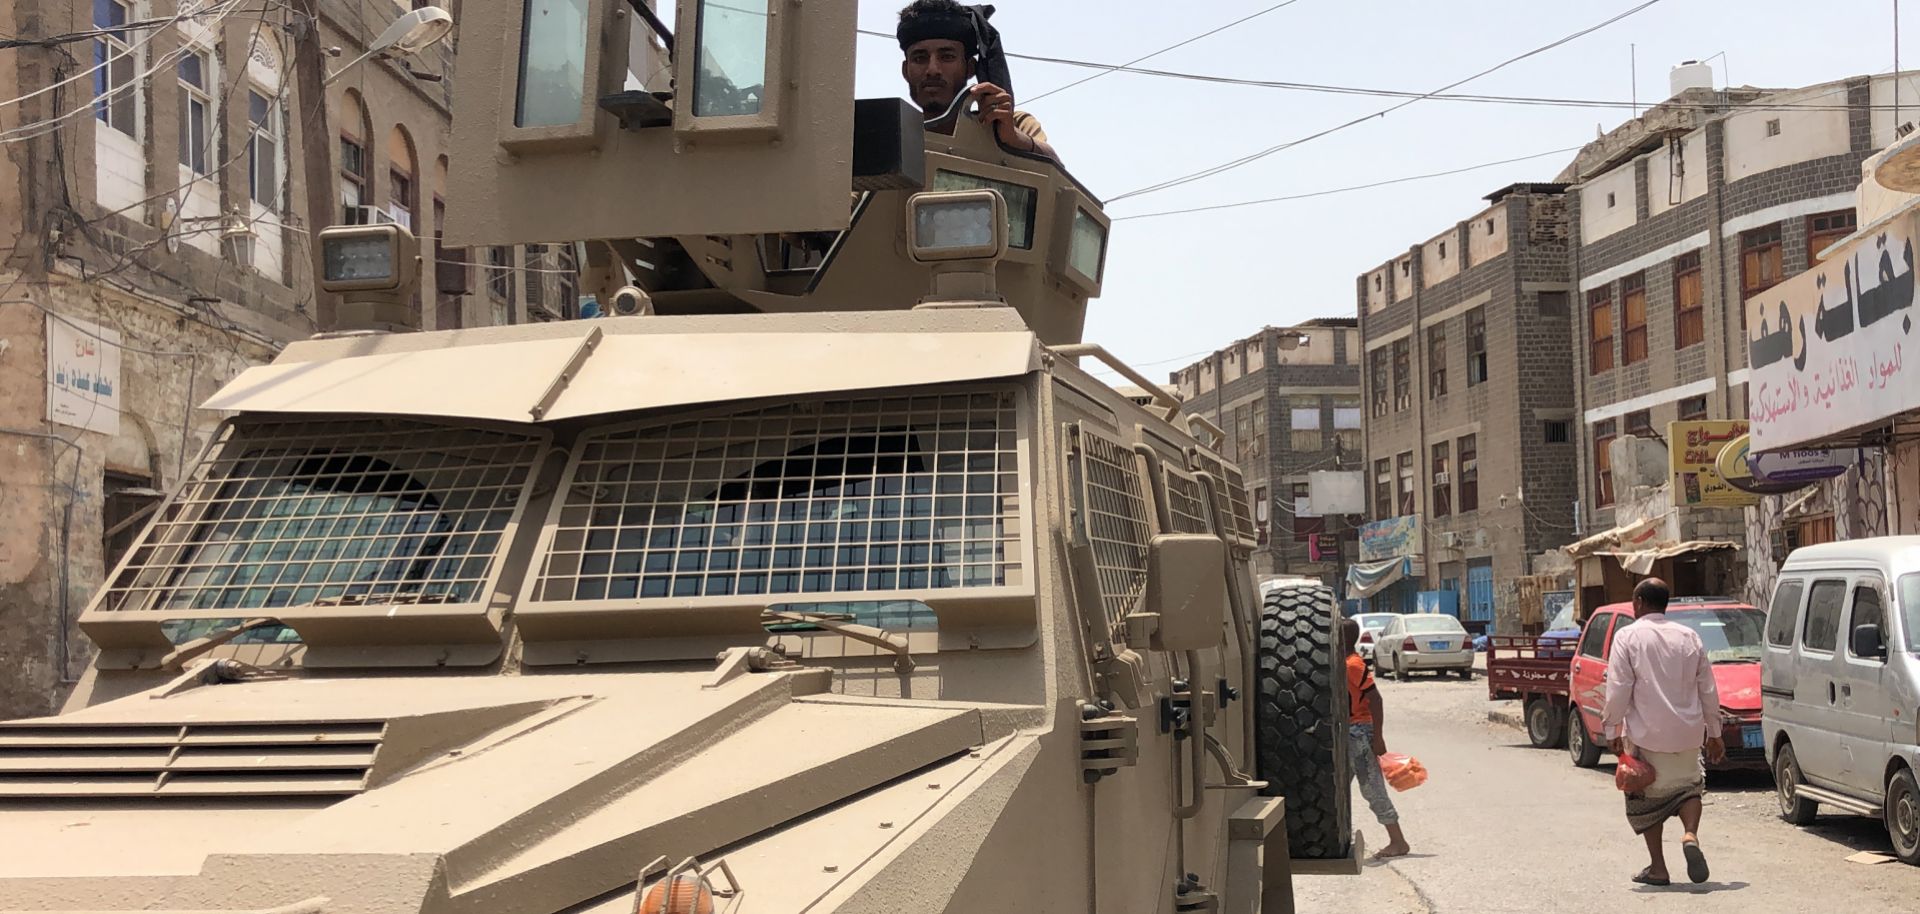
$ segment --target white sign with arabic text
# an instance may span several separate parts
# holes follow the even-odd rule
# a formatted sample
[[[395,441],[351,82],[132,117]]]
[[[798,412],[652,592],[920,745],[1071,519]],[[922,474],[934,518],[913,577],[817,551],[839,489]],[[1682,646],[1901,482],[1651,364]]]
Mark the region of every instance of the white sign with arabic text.
[[[47,420],[58,424],[111,435],[118,433],[121,405],[121,338],[119,332],[81,320],[47,315]]]

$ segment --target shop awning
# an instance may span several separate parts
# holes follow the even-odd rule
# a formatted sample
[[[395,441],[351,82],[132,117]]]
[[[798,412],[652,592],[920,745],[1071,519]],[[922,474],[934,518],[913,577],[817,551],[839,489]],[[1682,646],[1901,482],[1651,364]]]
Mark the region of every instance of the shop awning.
[[[1356,599],[1370,596],[1383,590],[1405,577],[1418,577],[1424,574],[1423,562],[1417,557],[1400,557],[1379,562],[1350,565],[1348,569],[1348,599]]]
[[[1656,548],[1631,552],[1617,551],[1597,553],[1615,558],[1623,569],[1635,575],[1646,575],[1651,573],[1656,563],[1662,560],[1694,553],[1737,549],[1739,544],[1717,541],[1691,541],[1661,546]]]
[[[1562,548],[1574,559],[1595,555],[1645,551],[1663,546],[1663,538],[1669,543],[1678,537],[1663,537],[1668,531],[1666,523],[1669,513],[1645,518],[1592,535]]]

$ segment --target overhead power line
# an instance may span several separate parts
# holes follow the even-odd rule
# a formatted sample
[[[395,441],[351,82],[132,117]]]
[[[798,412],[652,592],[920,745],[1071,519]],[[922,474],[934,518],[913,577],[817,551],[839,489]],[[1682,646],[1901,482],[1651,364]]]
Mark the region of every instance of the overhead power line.
[[[1439,95],[1517,63],[1557,48],[1623,20],[1658,4],[1663,0],[1645,0],[1637,5],[1594,25],[1500,62],[1467,77],[1380,110],[1300,138],[1272,146],[1258,152],[1219,164],[1212,167],[1133,190],[1110,198],[1109,203],[1164,190],[1201,180],[1238,168],[1275,154],[1377,118],[1381,118],[1424,99]]]
[[[1252,20],[1292,5],[1300,0],[1286,0],[1246,16],[1117,66],[1103,68],[1102,71],[1032,97],[1025,101],[1030,103],[1068,90],[1110,74],[1236,27]],[[1009,54],[1010,58],[1022,56]]]
[[[1112,217],[1113,222],[1195,213],[1307,199],[1461,174],[1478,170],[1577,152],[1584,147],[1574,146],[1524,156],[1462,167],[1448,170],[1388,179],[1369,183],[1290,195],[1232,202],[1172,210]]]

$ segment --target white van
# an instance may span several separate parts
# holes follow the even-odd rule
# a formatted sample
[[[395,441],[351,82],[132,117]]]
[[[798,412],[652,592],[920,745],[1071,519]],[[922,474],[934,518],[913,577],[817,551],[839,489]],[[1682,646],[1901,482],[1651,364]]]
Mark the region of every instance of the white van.
[[[1783,818],[1800,826],[1810,823],[1820,807],[1884,820],[1898,858],[1920,866],[1920,785],[1914,772],[1920,767],[1920,536],[1872,538],[1796,549],[1781,569],[1769,611],[1762,674],[1763,722],[1768,760],[1774,774]]]

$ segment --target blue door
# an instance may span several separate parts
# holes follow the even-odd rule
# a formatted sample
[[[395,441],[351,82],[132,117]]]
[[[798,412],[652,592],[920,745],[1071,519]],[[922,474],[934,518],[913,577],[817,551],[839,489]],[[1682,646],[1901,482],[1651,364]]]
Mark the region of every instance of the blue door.
[[[1491,559],[1470,562],[1467,569],[1466,622],[1492,623],[1494,616],[1494,600],[1493,573]]]

